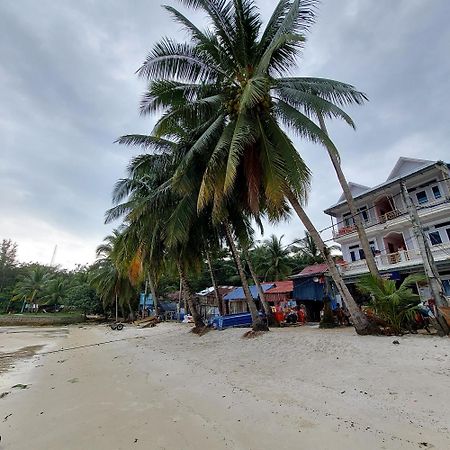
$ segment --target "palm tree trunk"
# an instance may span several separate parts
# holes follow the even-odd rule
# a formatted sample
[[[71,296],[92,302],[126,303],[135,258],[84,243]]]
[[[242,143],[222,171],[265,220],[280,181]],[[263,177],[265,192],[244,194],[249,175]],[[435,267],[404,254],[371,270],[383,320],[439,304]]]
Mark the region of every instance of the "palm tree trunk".
[[[355,224],[360,243],[363,250],[368,268],[371,274],[379,278],[380,276],[378,268],[368,240],[366,232],[359,213],[355,205],[354,199],[345,176],[342,170],[340,162],[336,153],[331,148],[327,146],[327,150],[341,186]],[[323,117],[319,114],[319,121],[321,129],[328,135],[328,132]]]
[[[223,302],[223,300],[220,296],[216,278],[214,274],[210,251],[206,250],[207,261],[210,274],[211,278],[212,286],[213,284],[215,298],[219,309],[219,313],[220,315],[224,315],[225,314],[225,310]]]
[[[133,310],[129,299],[126,300],[129,311],[129,316],[131,321],[134,321],[134,312]]]
[[[182,286],[182,294],[185,301],[188,305],[192,316],[194,321],[195,328],[198,330],[204,329],[205,325],[199,313],[198,312],[190,286],[180,262],[178,262],[178,268],[181,282]]]
[[[224,223],[224,226],[229,246],[239,273],[241,280],[243,289],[246,299],[252,318],[252,327],[253,331],[269,331],[267,326],[259,315],[256,305],[251,294],[247,280],[244,271],[242,263],[235,244],[229,223]]]
[[[318,247],[326,262],[329,270],[334,282],[348,309],[352,319],[353,324],[357,333],[361,335],[365,335],[371,333],[371,325],[366,316],[359,308],[344,282],[340,274],[335,262],[320,235],[301,206],[294,194],[291,192],[286,195],[300,219]]]
[[[253,265],[250,259],[250,256],[247,250],[244,250],[244,256],[248,265],[249,269],[258,291],[259,297],[264,309],[266,316],[268,320],[268,324],[270,322],[269,320],[272,316],[272,310],[265,297],[265,295],[255,271],[254,270]]]
[[[158,304],[157,295],[154,283],[151,275],[148,272],[148,280],[153,300],[155,310],[155,314],[157,318],[158,316]]]

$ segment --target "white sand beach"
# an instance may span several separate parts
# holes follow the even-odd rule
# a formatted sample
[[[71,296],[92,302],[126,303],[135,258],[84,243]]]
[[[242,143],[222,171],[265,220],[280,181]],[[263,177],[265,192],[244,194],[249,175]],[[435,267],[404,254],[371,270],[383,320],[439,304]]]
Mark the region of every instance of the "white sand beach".
[[[37,346],[38,355],[20,355],[0,366],[0,395],[0,418],[0,450],[49,450],[190,449],[194,450],[233,449],[237,450],[294,449],[450,449],[450,340],[427,336],[383,337],[357,337],[351,329],[321,330],[308,327],[274,330],[255,339],[242,339],[243,329],[211,332],[202,337],[192,335],[187,325],[161,324],[155,328],[142,330],[129,325],[121,332],[114,332],[104,326],[66,327],[47,329],[12,328],[0,330],[0,354],[4,355],[28,346]],[[96,344],[101,344],[60,352],[43,354],[57,349]],[[27,385],[25,389],[11,387],[18,384]]]

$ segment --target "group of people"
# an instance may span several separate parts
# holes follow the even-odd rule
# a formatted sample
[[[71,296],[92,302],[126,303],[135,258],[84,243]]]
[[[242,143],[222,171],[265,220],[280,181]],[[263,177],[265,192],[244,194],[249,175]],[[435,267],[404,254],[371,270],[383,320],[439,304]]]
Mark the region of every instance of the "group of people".
[[[294,324],[299,324],[304,325],[307,321],[307,313],[305,305],[303,304],[292,306],[288,305],[290,304],[284,305],[278,304],[272,308],[273,313],[277,322],[279,323]]]

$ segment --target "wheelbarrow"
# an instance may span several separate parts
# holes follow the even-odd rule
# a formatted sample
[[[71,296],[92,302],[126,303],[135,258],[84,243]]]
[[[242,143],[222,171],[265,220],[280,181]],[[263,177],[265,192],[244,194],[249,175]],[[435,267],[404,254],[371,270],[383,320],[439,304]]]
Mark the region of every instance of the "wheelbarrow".
[[[113,330],[121,331],[124,327],[123,323],[117,322],[115,322],[111,324],[110,327]]]

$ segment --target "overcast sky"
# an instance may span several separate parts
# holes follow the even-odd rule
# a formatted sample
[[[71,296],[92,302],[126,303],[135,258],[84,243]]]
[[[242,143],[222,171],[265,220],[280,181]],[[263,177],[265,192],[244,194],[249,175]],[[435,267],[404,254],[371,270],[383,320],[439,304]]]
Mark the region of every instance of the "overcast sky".
[[[160,7],[160,0],[0,0],[0,238],[10,238],[18,242],[20,260],[48,263],[57,244],[56,262],[66,267],[93,261],[96,246],[112,228],[103,224],[104,211],[109,208],[112,185],[122,176],[131,152],[112,143],[121,134],[150,132],[154,120],[138,116],[138,103],[145,84],[134,73],[155,41],[166,35],[181,39],[185,37]],[[342,155],[343,166],[349,180],[373,186],[384,181],[399,156],[450,160],[450,120],[448,106],[450,102],[450,2],[446,0],[323,0],[298,69],[298,75],[329,77],[354,84],[371,98],[369,104],[349,110],[357,125],[356,132],[341,124],[330,125],[330,132]],[[330,163],[321,147],[296,141],[314,176],[308,212],[319,229],[328,226],[331,220],[321,212],[339,198],[340,190]],[[297,218],[276,227],[276,234],[286,234],[285,243],[303,235],[303,228]],[[274,0],[256,0],[266,19],[275,4]],[[177,4],[176,0],[166,0],[167,4]],[[202,24],[203,18],[197,15],[197,23]]]

